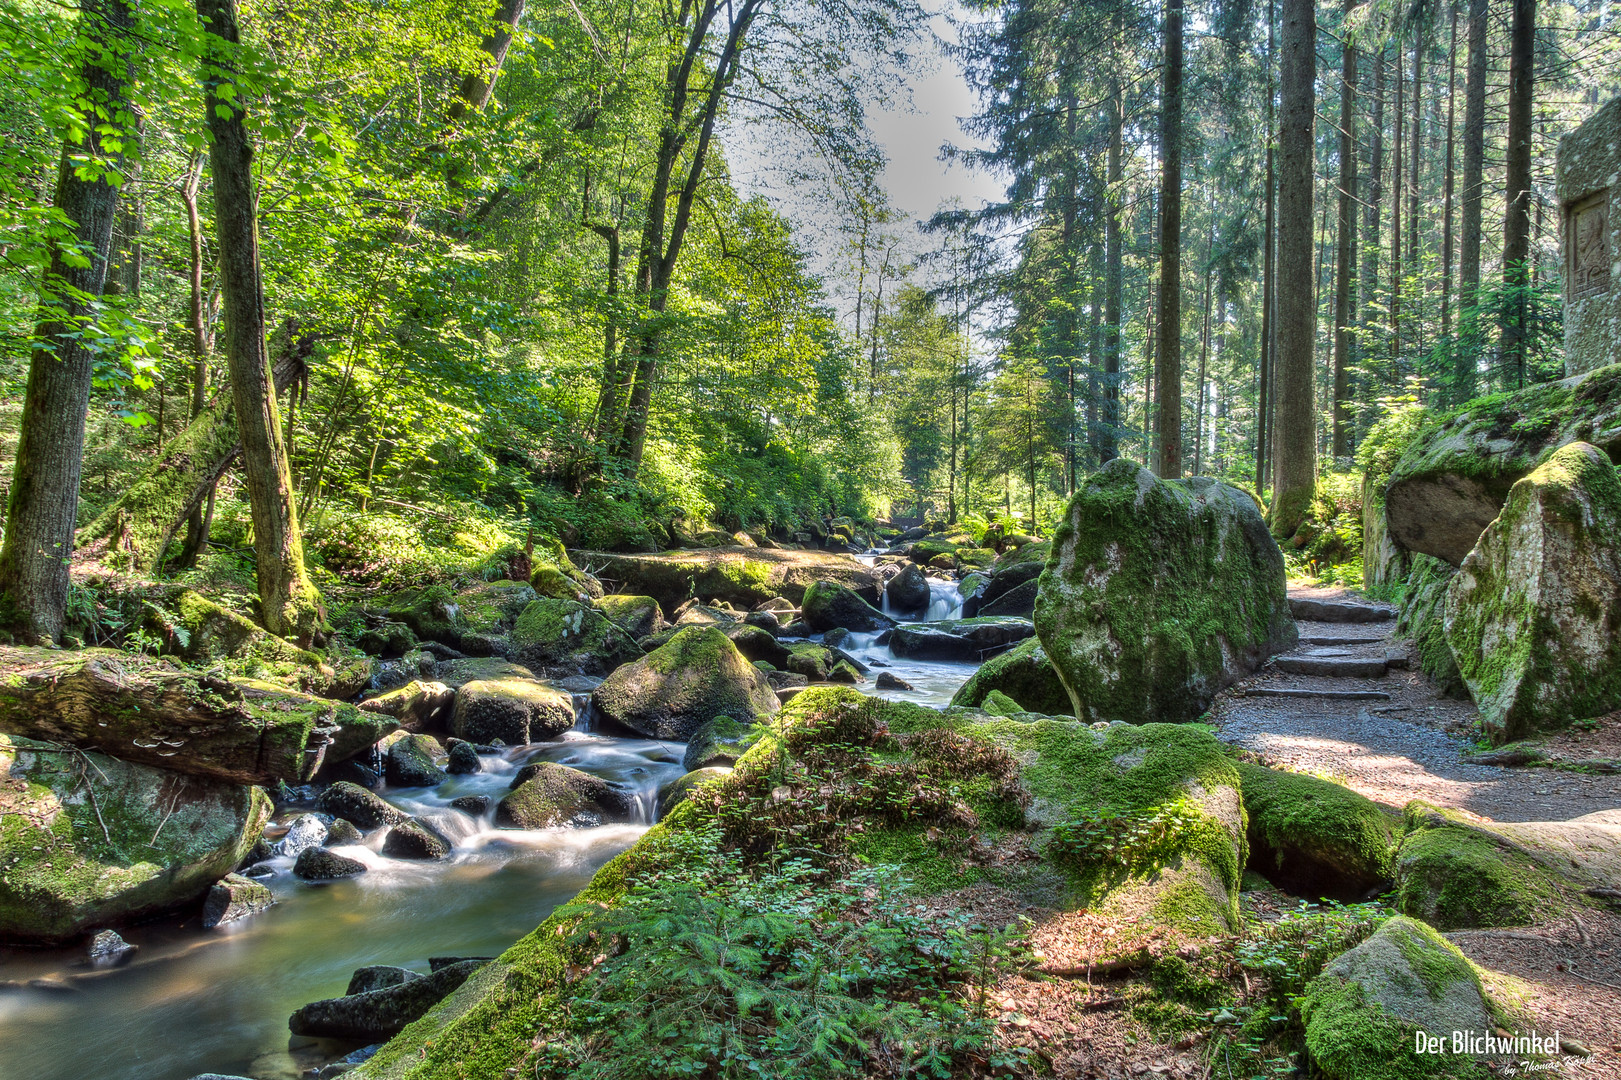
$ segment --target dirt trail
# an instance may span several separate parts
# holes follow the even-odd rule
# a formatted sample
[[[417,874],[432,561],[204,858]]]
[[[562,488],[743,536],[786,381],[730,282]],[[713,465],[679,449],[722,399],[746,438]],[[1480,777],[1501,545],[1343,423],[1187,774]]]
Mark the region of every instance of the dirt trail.
[[[1301,639],[1358,637],[1360,643],[1317,648],[1349,657],[1382,656],[1393,651],[1410,669],[1394,668],[1376,679],[1284,673],[1272,666],[1221,695],[1212,713],[1223,740],[1260,754],[1270,764],[1337,780],[1374,800],[1399,809],[1415,797],[1501,821],[1563,820],[1602,810],[1621,808],[1621,775],[1590,775],[1550,768],[1510,768],[1471,764],[1464,758],[1476,748],[1467,738],[1478,718],[1471,703],[1442,697],[1435,684],[1421,673],[1407,643],[1390,637],[1394,622],[1330,623],[1301,621]],[[1253,696],[1254,690],[1384,692],[1389,700],[1349,700]],[[1290,597],[1362,602],[1346,590],[1290,589]],[[1311,653],[1312,646],[1301,646],[1294,654]]]

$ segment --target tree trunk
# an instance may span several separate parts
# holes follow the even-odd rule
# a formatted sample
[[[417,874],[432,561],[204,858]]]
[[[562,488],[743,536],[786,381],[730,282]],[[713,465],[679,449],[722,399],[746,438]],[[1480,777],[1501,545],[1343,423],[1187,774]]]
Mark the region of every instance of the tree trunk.
[[[1282,6],[1281,117],[1279,137],[1278,250],[1278,427],[1275,494],[1272,503],[1272,528],[1279,535],[1292,535],[1314,493],[1316,452],[1313,365],[1316,316],[1312,267],[1314,94],[1316,27],[1313,0],[1286,0]]]
[[[1394,139],[1390,189],[1391,195],[1391,236],[1389,270],[1390,278],[1389,319],[1391,372],[1393,381],[1399,382],[1397,371],[1401,356],[1402,264],[1402,224],[1404,175],[1403,158],[1405,129],[1403,53],[1399,39],[1394,50],[1392,73],[1394,80],[1394,103],[1391,120]]]
[[[1356,107],[1357,51],[1350,43],[1348,28],[1356,0],[1345,0],[1341,34],[1343,45],[1341,80],[1338,203],[1334,317],[1332,456],[1338,461],[1350,456],[1350,380],[1352,337],[1352,282],[1355,254],[1354,235],[1356,226],[1355,209],[1358,185],[1356,151]]]
[[[1441,299],[1440,328],[1443,347],[1450,347],[1451,325],[1451,303],[1453,283],[1454,233],[1456,68],[1458,7],[1454,1],[1450,13],[1451,26],[1448,56],[1448,83],[1443,191],[1443,215]]]
[[[1158,410],[1156,425],[1157,442],[1156,473],[1166,479],[1179,479],[1182,474],[1181,396],[1181,186],[1182,182],[1181,149],[1183,98],[1183,0],[1167,0],[1164,22],[1164,64],[1160,124],[1161,180],[1160,211],[1161,269],[1159,285],[1159,319],[1155,381]]]
[[[1205,403],[1205,386],[1209,351],[1213,271],[1212,266],[1214,242],[1216,233],[1215,203],[1213,197],[1209,208],[1210,226],[1207,241],[1207,250],[1203,268],[1204,282],[1199,360],[1196,384],[1195,441],[1193,475],[1202,475],[1203,459],[1202,455]]]
[[[255,561],[262,620],[269,631],[307,647],[322,631],[324,615],[318,592],[307,577],[296,508],[268,352],[258,245],[256,203],[252,172],[252,149],[244,123],[245,105],[240,96],[221,96],[218,87],[229,84],[239,40],[235,0],[197,0],[197,13],[217,42],[204,73],[206,115],[211,138],[210,150],[224,315],[225,347],[254,530]]]
[[[1110,133],[1107,168],[1107,199],[1105,229],[1105,322],[1102,432],[1099,442],[1099,465],[1118,457],[1118,435],[1120,423],[1120,400],[1123,288],[1121,210],[1122,204],[1124,107],[1118,76],[1111,80]]]
[[[198,201],[203,167],[202,154],[194,154],[181,187],[181,198],[186,211],[190,246],[189,280],[190,298],[188,317],[193,353],[193,363],[189,420],[195,422],[206,407],[210,374],[209,363],[212,350],[212,338],[205,319],[203,282],[204,248]],[[187,517],[186,537],[178,562],[181,567],[191,567],[206,548],[212,519],[213,489],[208,490],[207,510],[200,506]]]
[[[1257,423],[1255,484],[1258,495],[1264,498],[1269,487],[1275,389],[1274,315],[1275,291],[1275,193],[1274,100],[1273,70],[1275,50],[1275,14],[1273,0],[1268,0],[1267,26],[1268,30],[1267,58],[1266,127],[1266,186],[1263,237],[1264,254],[1263,261],[1261,341]]]
[[[93,352],[80,333],[106,283],[119,191],[104,175],[82,179],[75,160],[87,149],[71,142],[63,147],[53,206],[73,224],[77,252],[89,258],[67,259],[62,244],[50,244],[50,261],[42,279],[36,337],[41,344],[31,357],[0,564],[0,618],[25,642],[54,643],[63,633],[82,466],[87,407],[92,380]],[[107,109],[107,119],[88,124],[89,152],[113,170],[121,166],[123,153],[110,152],[105,143],[121,137],[118,128],[134,129],[125,96],[132,77],[129,57],[132,16],[127,0],[83,0],[80,26],[86,59],[80,75],[89,95]]]
[[[1532,120],[1536,0],[1513,0],[1510,49],[1510,74],[1506,160],[1506,210],[1504,228],[1503,261],[1504,282],[1513,295],[1503,319],[1501,343],[1505,367],[1515,373],[1517,386],[1523,386],[1526,380],[1527,303],[1525,293],[1529,283],[1530,206],[1532,195]]]
[[[1478,297],[1480,270],[1487,59],[1486,55],[1488,6],[1485,0],[1469,0],[1469,20],[1463,141],[1463,186],[1460,228],[1459,277],[1459,340],[1454,347],[1454,403],[1460,403],[1475,396],[1479,341]]]
[[[1386,85],[1383,45],[1373,57],[1372,107],[1370,118],[1370,140],[1363,227],[1364,235],[1360,259],[1361,331],[1367,354],[1371,355],[1377,351],[1374,347],[1378,334],[1378,292],[1382,243],[1382,228],[1384,152],[1383,122]]]

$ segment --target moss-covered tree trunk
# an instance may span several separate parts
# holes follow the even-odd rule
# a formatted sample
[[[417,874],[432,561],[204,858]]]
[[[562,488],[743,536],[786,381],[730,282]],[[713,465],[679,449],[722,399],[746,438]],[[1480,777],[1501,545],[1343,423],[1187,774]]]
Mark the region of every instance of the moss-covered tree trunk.
[[[258,590],[266,629],[307,646],[320,630],[323,618],[319,595],[305,572],[301,536],[268,352],[251,162],[253,154],[244,123],[245,104],[232,67],[239,39],[235,0],[197,0],[197,13],[217,41],[204,78],[224,316],[224,336],[233,405],[239,429],[253,524]]]
[[[81,77],[86,101],[106,117],[88,126],[87,145],[66,144],[60,163],[54,205],[74,226],[72,243],[53,242],[41,289],[36,344],[31,360],[0,563],[0,616],[27,642],[55,641],[63,631],[69,582],[68,559],[72,553],[94,351],[83,329],[105,285],[119,195],[111,170],[118,168],[124,156],[116,150],[121,128],[134,127],[125,98],[130,80],[127,31],[133,20],[125,0],[83,0],[81,21],[85,59]],[[105,163],[106,171],[82,161],[87,152],[92,163]]]
[[[1313,155],[1316,12],[1310,0],[1286,0],[1282,7],[1281,114],[1279,138],[1277,292],[1277,429],[1271,528],[1279,534],[1292,534],[1311,499],[1315,483],[1316,440],[1313,371],[1316,314],[1315,277],[1313,263]]]

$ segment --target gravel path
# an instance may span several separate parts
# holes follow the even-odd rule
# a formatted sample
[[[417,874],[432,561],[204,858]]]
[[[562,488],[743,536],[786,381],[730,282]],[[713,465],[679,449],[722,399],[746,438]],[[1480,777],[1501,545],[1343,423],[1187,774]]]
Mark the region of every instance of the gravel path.
[[[1415,670],[1392,670],[1382,678],[1360,679],[1280,674],[1270,667],[1223,694],[1212,712],[1223,740],[1260,754],[1268,763],[1334,779],[1381,803],[1397,808],[1416,798],[1501,821],[1563,820],[1602,810],[1621,808],[1621,775],[1588,775],[1550,768],[1509,768],[1469,764],[1463,757],[1475,748],[1463,737],[1473,731],[1476,717],[1472,704],[1440,697],[1435,684]],[[1247,691],[1261,688],[1380,690],[1390,695],[1389,702],[1247,697]],[[1301,622],[1301,636],[1356,635],[1400,649],[1407,644],[1388,640],[1391,622],[1354,625]]]

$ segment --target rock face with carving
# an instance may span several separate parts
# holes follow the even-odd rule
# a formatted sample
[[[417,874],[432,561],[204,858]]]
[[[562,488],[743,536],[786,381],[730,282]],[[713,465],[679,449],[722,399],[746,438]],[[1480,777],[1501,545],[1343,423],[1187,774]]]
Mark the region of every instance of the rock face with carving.
[[[1562,211],[1562,244],[1565,265],[1564,314],[1567,375],[1581,374],[1621,361],[1621,216],[1616,213],[1616,189],[1621,178],[1621,101],[1618,97],[1560,141],[1557,169],[1557,192]]]

